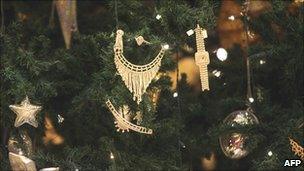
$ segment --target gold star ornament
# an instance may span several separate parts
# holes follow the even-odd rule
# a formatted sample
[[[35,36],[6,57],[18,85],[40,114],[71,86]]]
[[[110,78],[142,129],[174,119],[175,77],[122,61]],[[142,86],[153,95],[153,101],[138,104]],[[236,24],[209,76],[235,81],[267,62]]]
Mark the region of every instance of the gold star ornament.
[[[19,104],[11,105],[9,106],[12,111],[17,115],[14,126],[17,127],[18,127],[24,124],[25,123],[27,123],[35,127],[38,127],[38,123],[36,119],[36,115],[41,111],[42,107],[40,106],[32,105],[30,102],[28,97],[26,95],[26,98],[22,101],[20,105]]]

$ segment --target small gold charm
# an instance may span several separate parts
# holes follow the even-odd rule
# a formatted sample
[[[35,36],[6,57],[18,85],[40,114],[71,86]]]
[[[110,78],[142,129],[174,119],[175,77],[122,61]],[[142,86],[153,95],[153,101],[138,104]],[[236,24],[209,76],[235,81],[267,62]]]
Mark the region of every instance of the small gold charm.
[[[144,43],[148,44],[152,44],[151,43],[147,41],[142,37],[144,36],[139,36],[135,38],[136,41],[138,46],[140,46]]]

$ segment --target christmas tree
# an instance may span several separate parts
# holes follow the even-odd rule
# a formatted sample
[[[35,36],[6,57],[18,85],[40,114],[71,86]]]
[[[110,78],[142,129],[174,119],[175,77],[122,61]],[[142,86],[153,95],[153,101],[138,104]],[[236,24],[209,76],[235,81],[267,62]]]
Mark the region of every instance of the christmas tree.
[[[286,159],[300,159],[303,152],[296,153],[290,144],[291,140],[302,146],[303,136],[303,1],[221,1],[199,0],[123,0],[77,1],[77,25],[73,24],[72,37],[69,46],[63,34],[62,17],[58,6],[53,1],[7,1],[1,0],[1,91],[1,134],[1,170],[11,170],[8,153],[9,142],[20,135],[31,139],[30,145],[18,140],[22,153],[35,162],[37,168],[58,167],[62,170],[282,170]],[[118,29],[123,30],[124,55],[132,64],[145,65],[152,61],[163,46],[166,50],[160,68],[142,97],[142,101],[138,104],[122,79],[122,75],[116,68],[113,48]],[[197,45],[194,31],[198,24],[207,31],[208,36],[204,40],[210,60],[208,69],[210,91],[201,91],[198,68],[194,61]],[[18,127],[14,127],[16,115],[9,106],[21,103],[27,95],[31,104],[43,107],[36,116],[38,128],[26,123]],[[132,130],[122,133],[117,131],[114,123],[115,119],[106,104],[109,99],[117,110],[124,109],[129,116],[132,123],[153,130],[153,134],[142,134]],[[228,124],[236,122],[225,118],[234,111],[246,111],[245,115],[257,119],[256,124],[242,124],[236,127]],[[237,152],[231,148],[240,149],[239,158],[234,158],[231,152]],[[146,40],[139,46],[135,39],[140,36]],[[222,141],[226,136],[231,141],[226,144]],[[231,135],[242,139],[230,139]],[[244,116],[237,112],[237,117]],[[302,165],[296,169],[302,170]]]

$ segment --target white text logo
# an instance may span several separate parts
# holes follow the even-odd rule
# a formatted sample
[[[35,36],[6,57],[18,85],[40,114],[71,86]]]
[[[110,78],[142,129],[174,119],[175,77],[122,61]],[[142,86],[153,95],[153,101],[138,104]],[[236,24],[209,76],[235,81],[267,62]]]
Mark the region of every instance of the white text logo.
[[[286,159],[288,160],[285,160],[284,167],[289,167],[296,166],[296,167],[300,165],[301,164],[301,160],[292,159],[290,160]]]

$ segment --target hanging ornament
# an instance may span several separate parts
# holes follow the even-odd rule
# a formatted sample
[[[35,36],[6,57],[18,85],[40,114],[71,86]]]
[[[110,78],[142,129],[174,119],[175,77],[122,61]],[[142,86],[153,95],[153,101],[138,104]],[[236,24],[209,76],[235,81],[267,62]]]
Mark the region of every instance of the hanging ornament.
[[[224,123],[232,128],[236,126],[240,127],[242,126],[258,124],[259,122],[257,118],[253,113],[250,107],[252,105],[250,104],[254,102],[254,98],[252,97],[250,67],[250,63],[248,55],[248,32],[249,28],[247,22],[244,22],[244,28],[246,36],[246,39],[244,39],[244,43],[246,48],[244,51],[244,56],[246,60],[247,88],[247,100],[248,100],[246,104],[249,108],[245,110],[236,111],[232,113],[225,118]],[[250,137],[246,134],[235,131],[234,132],[223,135],[219,137],[220,144],[222,150],[226,156],[232,159],[239,159],[244,157],[249,154],[249,145]],[[248,19],[248,6],[249,2],[248,0],[244,3],[243,7],[243,13],[247,21]]]
[[[209,90],[208,70],[207,66],[210,62],[209,58],[209,54],[205,49],[204,39],[207,38],[207,34],[206,30],[203,30],[198,24],[196,30],[195,28],[196,40],[197,51],[195,54],[195,62],[198,67],[199,67],[201,83],[202,91],[207,90]]]
[[[129,132],[130,129],[137,132],[145,134],[152,134],[154,130],[150,129],[136,125],[127,120],[129,119],[127,117],[127,119],[123,117],[125,115],[123,114],[118,112],[113,105],[110,100],[107,100],[106,103],[107,106],[115,118],[117,120],[113,123],[115,123],[115,127],[117,127],[117,131],[120,131],[125,132],[125,131]]]
[[[241,133],[235,132],[233,132],[220,136],[219,140],[221,147],[222,150],[226,156],[232,159],[239,159],[244,157],[248,155],[249,151],[248,150],[247,142],[250,140],[250,136]],[[231,127],[240,126],[244,126],[249,125],[258,124],[259,122],[256,116],[249,110],[239,110],[241,111],[236,111],[227,116],[224,120],[224,124],[226,124],[230,126]]]
[[[297,143],[297,142],[290,138],[289,139],[291,147],[291,149],[294,153],[296,155],[303,161],[304,159],[304,148]]]
[[[78,30],[77,21],[76,16],[77,18],[76,11],[76,7],[77,1],[75,0],[54,0],[54,3],[56,7],[58,14],[60,22],[63,35],[66,47],[68,49],[70,48],[72,33]]]
[[[32,105],[30,102],[29,98],[26,95],[26,98],[22,101],[20,105],[16,104],[17,105],[11,105],[9,106],[12,111],[17,115],[14,126],[17,127],[18,127],[24,124],[25,123],[27,123],[35,127],[38,127],[38,123],[36,119],[36,115],[41,111],[42,107],[40,106]]]
[[[31,157],[33,152],[32,142],[31,139],[26,131],[20,130],[17,135],[13,135],[9,137],[8,143],[7,147],[9,152],[11,152],[15,154],[22,155],[22,156]]]
[[[114,61],[119,74],[120,76],[121,74],[122,79],[129,90],[133,95],[133,100],[135,101],[136,100],[138,104],[142,101],[142,96],[145,92],[147,88],[152,80],[156,75],[161,65],[161,59],[163,58],[165,51],[165,47],[162,47],[159,53],[154,60],[149,63],[150,64],[142,65],[136,65],[131,63],[124,57],[123,52],[123,41],[122,37],[124,33],[122,30],[117,30],[116,39],[116,41],[114,47],[114,52],[115,54]]]
[[[9,159],[12,170],[15,171],[25,170],[30,171],[36,171],[36,167],[34,162],[29,158],[32,156],[33,150],[32,143],[31,139],[26,131],[23,130],[19,130],[17,135],[11,135],[8,141],[7,150],[8,148],[9,154]]]
[[[36,166],[34,161],[22,155],[14,154],[16,153],[9,152],[9,159],[12,170],[13,171],[36,171]]]

